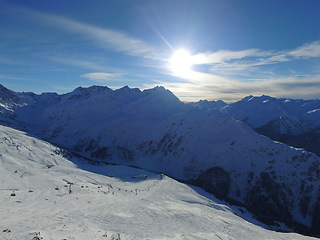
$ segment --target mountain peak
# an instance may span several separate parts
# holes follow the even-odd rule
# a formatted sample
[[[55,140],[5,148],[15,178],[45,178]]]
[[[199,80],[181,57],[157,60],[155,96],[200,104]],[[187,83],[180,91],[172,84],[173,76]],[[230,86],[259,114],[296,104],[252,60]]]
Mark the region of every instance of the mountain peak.
[[[81,86],[77,88],[72,92],[77,93],[82,93],[87,94],[97,92],[95,93],[99,92],[110,91],[108,92],[113,91],[113,90],[105,86],[101,86],[93,85],[94,86],[86,87],[81,87]]]
[[[119,89],[117,89],[113,92],[120,93],[141,93],[141,90],[138,88],[130,88],[130,87],[126,85],[126,86],[123,87]]]
[[[80,98],[84,97],[88,97],[91,95],[101,94],[104,93],[108,92],[112,92],[113,90],[105,86],[99,86],[93,85],[95,86],[85,87],[81,87],[81,86],[73,90],[72,92],[65,94],[67,100],[79,99]]]
[[[190,102],[189,104],[196,106],[201,108],[210,110],[211,109],[221,109],[226,106],[228,105],[223,101],[221,100],[215,101],[201,100],[197,102]]]
[[[180,104],[182,102],[169,90],[168,90],[161,86],[160,86],[153,87],[155,88],[144,90],[143,93],[144,95],[149,98],[149,101],[153,101],[155,103],[153,104],[158,104],[162,105],[165,104],[167,108],[168,107],[172,107],[176,105],[176,104]]]
[[[13,91],[8,89],[2,85],[0,83],[0,103],[2,102],[4,104],[10,106],[15,105],[19,105],[23,104],[23,102],[21,96],[17,93]]]
[[[248,96],[247,96],[241,100],[239,101],[242,102],[247,102],[252,101],[257,102],[261,102],[266,101],[273,100],[276,98],[266,95],[256,96],[250,95]]]
[[[173,97],[177,98],[170,90],[166,89],[162,86],[156,86],[156,87],[149,89],[144,90],[143,93],[147,95],[160,95],[175,96]]]

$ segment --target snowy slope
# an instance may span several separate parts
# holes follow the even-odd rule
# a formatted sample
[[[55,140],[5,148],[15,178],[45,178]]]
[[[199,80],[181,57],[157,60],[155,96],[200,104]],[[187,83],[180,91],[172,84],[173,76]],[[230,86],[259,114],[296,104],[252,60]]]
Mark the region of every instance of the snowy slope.
[[[72,92],[64,95],[48,94],[37,95],[27,94],[20,94],[27,104],[19,106],[15,105],[9,109],[15,113],[14,119],[24,123],[28,131],[58,145],[98,161],[124,164],[164,173],[175,178],[190,181],[205,188],[220,198],[240,202],[266,222],[282,221],[301,232],[320,235],[318,227],[320,220],[319,211],[320,195],[318,183],[320,168],[320,159],[312,154],[280,144],[258,134],[245,124],[215,110],[208,110],[183,103],[169,91],[161,87],[142,91],[125,87],[114,91],[106,87],[95,86],[88,88],[77,88]]]
[[[291,239],[300,240],[313,238],[291,233],[277,233],[261,227],[257,221],[253,224],[235,215],[235,211],[241,214],[240,208],[228,206],[199,188],[189,186],[178,182],[168,177],[128,167],[111,165],[95,167],[68,155],[69,159],[65,158],[62,150],[47,143],[27,135],[22,132],[0,125],[0,139],[2,151],[0,155],[0,181],[1,185],[0,196],[0,238],[5,240],[58,239],[107,239],[137,240],[146,239],[152,240],[169,239],[183,240],[190,239],[230,240],[251,239]],[[69,195],[67,182],[72,182],[72,193]],[[16,196],[10,196],[14,192]]]

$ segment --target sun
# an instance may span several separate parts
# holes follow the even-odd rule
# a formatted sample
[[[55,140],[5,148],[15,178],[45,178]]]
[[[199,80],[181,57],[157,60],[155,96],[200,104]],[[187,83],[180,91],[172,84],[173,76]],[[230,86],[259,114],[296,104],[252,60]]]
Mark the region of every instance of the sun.
[[[192,56],[188,50],[184,49],[180,49],[175,51],[169,61],[169,67],[174,74],[177,75],[184,75],[191,71],[192,65],[193,65],[192,60]]]

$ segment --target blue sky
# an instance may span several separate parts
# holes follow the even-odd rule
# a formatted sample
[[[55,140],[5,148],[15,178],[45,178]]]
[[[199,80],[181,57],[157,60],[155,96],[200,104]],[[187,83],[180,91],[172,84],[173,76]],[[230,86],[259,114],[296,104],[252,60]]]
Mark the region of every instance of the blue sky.
[[[314,0],[241,0],[74,0],[58,0],[54,1],[36,0],[0,0],[0,83],[14,91],[51,92],[66,93],[79,86],[103,85],[116,89],[126,85],[143,89],[149,88],[159,85],[166,87],[184,101],[196,101],[200,99],[234,101],[249,95],[270,95],[276,97],[305,98],[320,98],[320,0]],[[182,48],[188,54],[175,58],[171,57]],[[173,60],[175,65],[183,64],[179,71],[173,70]]]

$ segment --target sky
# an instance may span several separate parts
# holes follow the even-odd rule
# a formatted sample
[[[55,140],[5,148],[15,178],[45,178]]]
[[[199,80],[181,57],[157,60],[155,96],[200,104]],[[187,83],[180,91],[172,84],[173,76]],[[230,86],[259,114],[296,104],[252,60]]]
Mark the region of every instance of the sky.
[[[11,90],[37,93],[48,92],[67,93],[80,86],[101,85],[116,89],[126,86],[133,88],[147,89],[157,86],[163,86],[171,91],[183,101],[213,100],[236,101],[248,95],[267,95],[276,97],[312,99],[320,97],[320,0],[241,0],[69,0],[0,0],[0,83]]]

